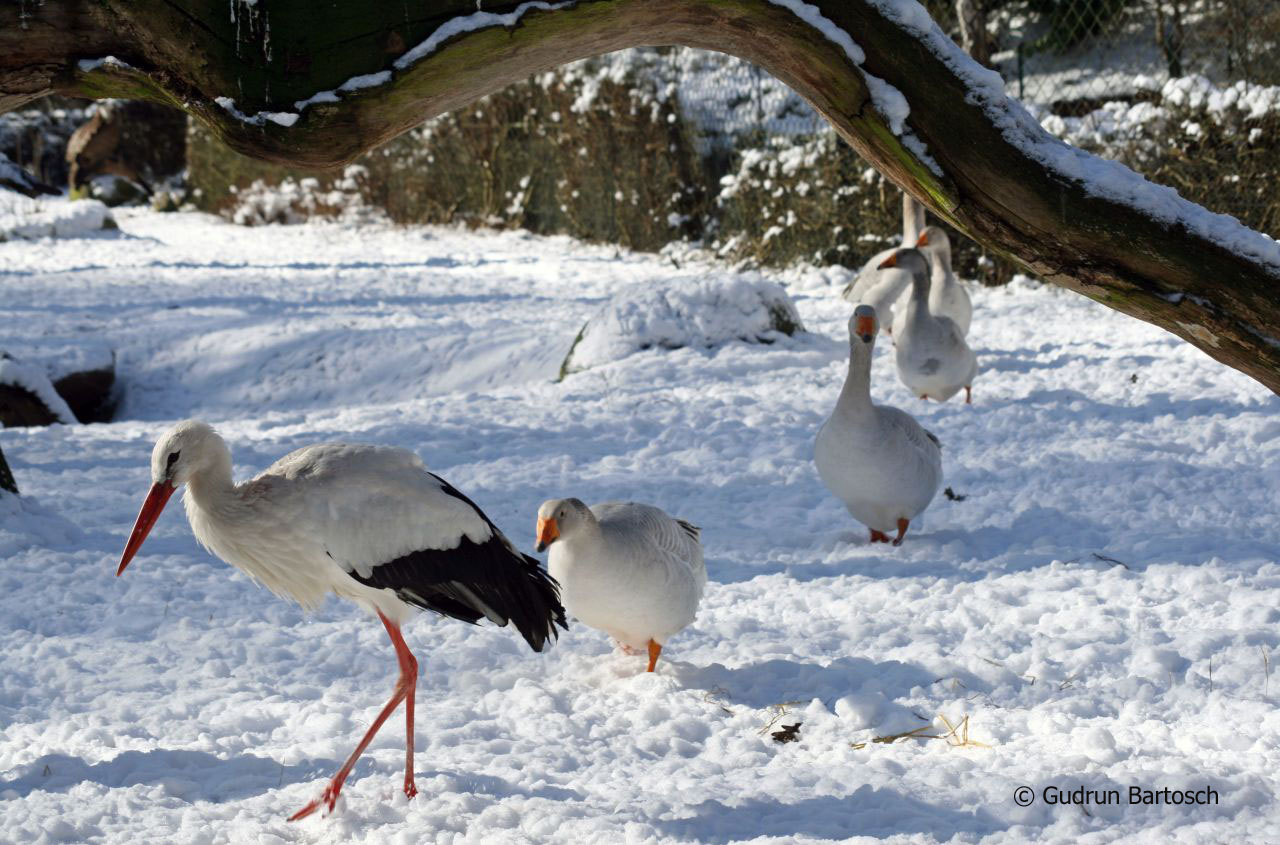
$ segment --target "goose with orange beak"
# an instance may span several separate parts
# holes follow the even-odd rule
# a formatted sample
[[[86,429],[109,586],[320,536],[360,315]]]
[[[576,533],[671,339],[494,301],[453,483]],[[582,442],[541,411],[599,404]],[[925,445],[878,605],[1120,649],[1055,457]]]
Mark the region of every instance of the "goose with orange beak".
[[[849,323],[850,356],[848,374],[831,415],[818,432],[813,457],[822,482],[870,532],[870,542],[901,544],[911,521],[923,512],[934,498],[942,480],[941,448],[938,439],[909,415],[895,407],[873,404],[870,394],[870,370],[877,330],[877,314],[869,305],[859,305]]]
[[[605,632],[627,653],[648,652],[648,671],[653,673],[665,642],[693,621],[707,581],[699,528],[686,521],[672,517],[660,509],[646,504],[611,502],[588,506],[577,498],[544,501],[537,514],[537,552],[548,550],[548,570],[559,583],[566,611],[585,625]]]
[[[931,314],[949,317],[967,338],[972,318],[972,302],[964,285],[954,274],[951,264],[951,247],[949,237],[941,227],[930,225],[922,231],[915,246],[927,254],[930,260],[931,268],[929,306]]]
[[[895,330],[895,362],[900,379],[916,395],[923,399],[947,400],[964,388],[968,405],[971,401],[971,386],[977,371],[977,360],[956,323],[947,316],[933,314],[930,308],[931,279],[929,266],[923,254],[915,249],[900,249],[880,266],[899,267],[911,273],[912,285],[910,298]]]
[[[872,256],[863,266],[854,282],[848,285],[842,293],[843,298],[855,304],[868,304],[875,308],[879,317],[879,324],[887,334],[895,331],[894,307],[910,284],[910,274],[900,270],[882,268],[882,263],[900,247],[914,247],[925,228],[925,207],[908,193],[903,192],[902,203],[902,239],[899,247],[882,251]]]

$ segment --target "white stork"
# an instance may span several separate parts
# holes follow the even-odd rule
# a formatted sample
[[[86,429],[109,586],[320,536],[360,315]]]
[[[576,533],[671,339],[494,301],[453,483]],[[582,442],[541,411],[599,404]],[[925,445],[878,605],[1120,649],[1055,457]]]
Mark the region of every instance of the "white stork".
[[[325,803],[331,812],[350,770],[399,702],[406,702],[407,752],[404,791],[411,799],[417,792],[413,777],[414,711],[417,664],[399,629],[420,608],[473,623],[485,618],[502,627],[510,621],[536,652],[557,635],[556,626],[567,627],[557,584],[534,559],[519,552],[472,501],[433,473],[410,451],[390,447],[329,443],[306,447],[286,455],[257,477],[238,485],[232,482],[230,451],[221,437],[207,424],[189,419],[173,427],[156,443],[152,456],[152,484],[119,562],[119,576],[137,552],[173,492],[185,482],[184,504],[194,535],[204,547],[281,596],[314,609],[330,591],[376,614],[385,626],[398,657],[400,674],[392,697],[320,796],[289,818],[293,821],[307,816]]]

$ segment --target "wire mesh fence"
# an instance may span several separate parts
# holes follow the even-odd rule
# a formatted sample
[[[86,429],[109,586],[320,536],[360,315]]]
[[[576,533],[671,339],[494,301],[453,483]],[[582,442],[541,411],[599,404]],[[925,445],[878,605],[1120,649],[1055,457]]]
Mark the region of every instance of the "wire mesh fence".
[[[924,0],[935,21],[978,60],[1003,74],[1008,93],[1022,101],[1047,129],[1072,144],[1126,163],[1154,180],[1177,187],[1185,196],[1214,210],[1228,213],[1261,230],[1280,235],[1280,230],[1280,134],[1280,0]],[[698,130],[702,149],[712,154],[748,147],[777,136],[807,137],[825,131],[824,121],[801,99],[763,71],[747,63],[691,50],[670,49],[653,52],[677,86],[684,113]]]
[[[672,237],[702,238],[716,247],[737,243],[736,253],[772,264],[797,260],[852,263],[898,232],[896,189],[833,137],[824,120],[784,84],[750,63],[718,53],[682,48],[654,48],[604,55],[529,80],[409,135],[370,155],[370,199],[405,222],[471,220],[650,246]],[[1010,94],[1021,99],[1047,130],[1079,147],[1119,160],[1212,210],[1232,214],[1255,229],[1280,234],[1280,0],[923,0],[934,20],[976,59],[1002,73]],[[64,183],[66,134],[88,116],[82,105],[54,104],[0,117],[0,153],[52,184]],[[206,208],[232,185],[279,181],[281,173],[249,171],[234,179],[224,167],[202,167],[199,145],[188,145],[190,195]],[[634,184],[589,184],[577,163],[605,153]],[[956,251],[975,277],[997,283],[1010,272],[974,244]],[[564,155],[529,153],[550,138]],[[401,177],[417,169],[429,185],[413,187]],[[221,164],[235,164],[229,150],[212,155]],[[676,165],[648,167],[654,155]]]

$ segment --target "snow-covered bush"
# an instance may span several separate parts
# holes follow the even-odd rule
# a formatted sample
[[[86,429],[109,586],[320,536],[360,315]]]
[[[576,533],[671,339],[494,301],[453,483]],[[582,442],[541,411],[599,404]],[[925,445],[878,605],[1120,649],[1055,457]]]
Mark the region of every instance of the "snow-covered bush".
[[[337,219],[346,222],[367,222],[381,214],[366,202],[362,189],[368,171],[361,165],[352,165],[345,168],[341,178],[329,180],[326,187],[319,178],[309,177],[296,181],[289,176],[277,184],[269,184],[263,180],[255,180],[248,188],[241,190],[231,186],[235,201],[223,214],[239,225],[299,224],[313,218]]]
[[[781,336],[804,330],[794,304],[780,285],[759,279],[735,276],[727,278],[712,278],[666,286],[639,285],[620,292],[593,314],[582,327],[561,367],[561,376],[623,358],[640,350],[653,348],[712,347],[733,340],[769,344]]]
[[[672,241],[701,234],[706,180],[673,88],[616,63],[584,63],[553,71],[511,86],[468,107],[439,116],[364,158],[371,171],[374,199],[398,222],[463,222],[480,225],[521,227],[540,233],[564,233],[588,240],[653,251]]]
[[[559,233],[653,251],[673,240],[699,237],[703,223],[707,179],[675,95],[675,87],[635,73],[627,62],[579,63],[508,87],[467,107],[433,119],[358,159],[365,172],[357,189],[366,202],[399,223],[448,223],[523,228],[540,233]],[[191,126],[188,149],[189,182],[199,208],[228,215],[243,223],[294,222],[313,216],[334,216],[335,208],[355,198],[334,199],[347,174],[308,174],[237,155],[200,126]]]
[[[1280,196],[1274,188],[1280,180],[1280,86],[1252,85],[1242,82],[1220,87],[1201,75],[1160,81],[1140,76],[1133,81],[1141,96],[1132,101],[1112,101],[1078,118],[1039,112],[1041,123],[1049,131],[1078,147],[1124,162],[1156,182],[1174,186],[1184,196],[1215,211],[1232,214],[1251,227],[1274,235],[1280,233]]]
[[[784,266],[799,262],[860,267],[868,257],[899,242],[902,218],[900,191],[828,129],[811,138],[773,137],[760,146],[740,150],[734,171],[722,178],[716,202],[720,216],[715,247],[722,257],[746,259],[763,266]],[[1014,270],[1010,263],[987,253],[983,248],[952,231],[953,263],[962,276],[993,284],[1006,282]]]

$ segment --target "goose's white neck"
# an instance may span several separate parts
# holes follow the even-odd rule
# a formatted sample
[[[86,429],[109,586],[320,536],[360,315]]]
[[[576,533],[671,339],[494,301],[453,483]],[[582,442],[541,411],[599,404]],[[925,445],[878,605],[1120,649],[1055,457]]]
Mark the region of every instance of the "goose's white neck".
[[[914,247],[921,233],[925,227],[925,210],[923,205],[917,201],[909,194],[903,191],[903,246]]]
[[[931,280],[928,273],[912,273],[911,278],[911,297],[906,306],[906,319],[911,323],[917,320],[923,320],[929,316],[929,291],[932,287]]]
[[[932,264],[931,277],[931,282],[943,285],[947,282],[948,275],[948,266],[944,262],[940,253]]]
[[[836,406],[838,411],[851,415],[867,411],[873,407],[870,396],[870,370],[874,343],[865,343],[856,338],[851,338],[849,369]]]
[[[567,546],[573,548],[576,552],[593,547],[602,542],[602,534],[599,522],[594,513],[587,508],[583,508],[578,514],[578,520],[570,534],[561,538]]]
[[[922,273],[913,273],[911,282],[912,288],[912,299],[917,302],[927,302],[931,288],[931,281],[930,274]]]

